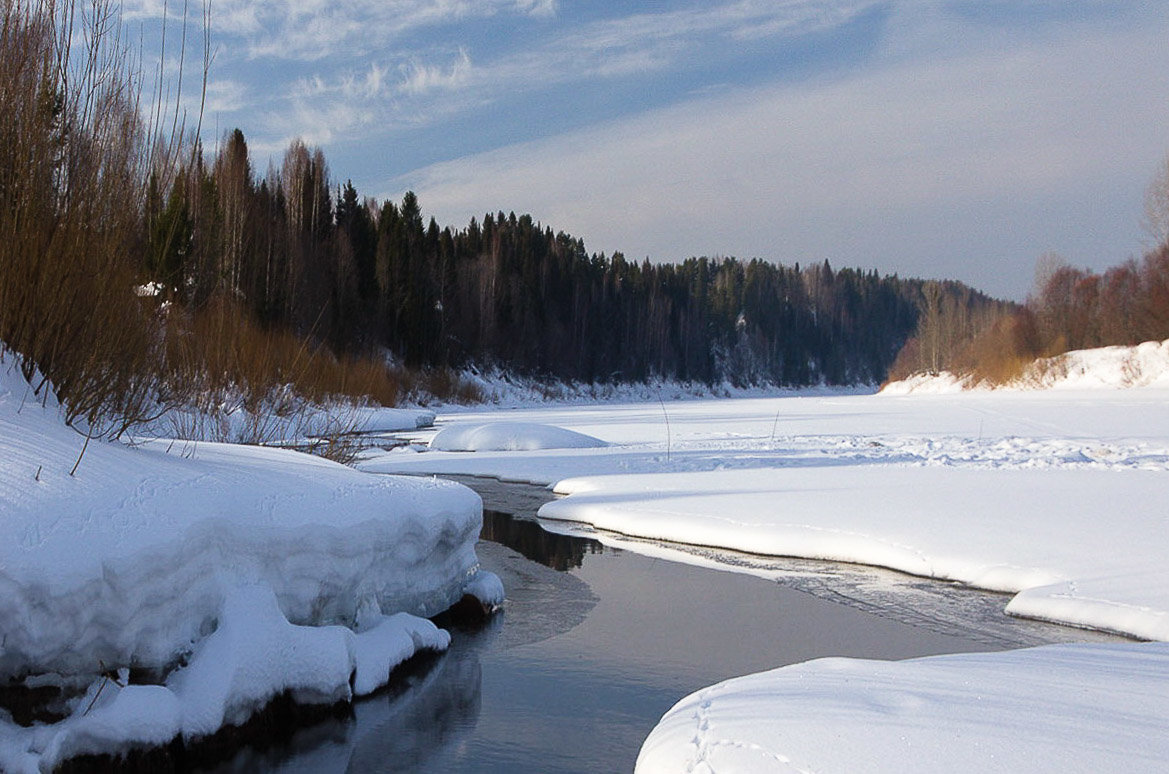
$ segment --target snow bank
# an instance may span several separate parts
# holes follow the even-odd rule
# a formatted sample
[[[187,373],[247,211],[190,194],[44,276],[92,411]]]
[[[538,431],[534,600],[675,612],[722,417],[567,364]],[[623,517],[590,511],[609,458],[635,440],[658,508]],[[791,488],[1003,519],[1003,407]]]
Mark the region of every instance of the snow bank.
[[[481,370],[472,368],[456,372],[457,380],[471,386],[481,397],[481,403],[497,408],[531,408],[550,405],[574,405],[581,406],[623,403],[667,401],[671,402],[715,398],[749,398],[803,395],[832,395],[872,393],[876,387],[867,385],[843,386],[818,385],[799,387],[768,385],[738,387],[728,382],[713,384],[656,379],[632,383],[590,383],[549,381],[546,377],[525,377],[495,369]],[[476,405],[444,404],[437,402],[445,413],[475,412],[480,407]],[[425,405],[437,405],[433,396],[419,396]]]
[[[867,564],[1004,592],[1027,592],[1008,607],[1010,612],[1157,639],[1169,639],[1169,571],[1163,567],[1166,538],[1163,499],[1166,477],[1162,471],[1022,470],[827,465],[822,466],[576,478],[559,481],[554,490],[569,496],[542,506],[541,518],[585,522],[598,528],[635,536],[758,553]],[[1106,589],[1091,580],[1109,577],[1127,579]],[[1063,583],[1055,592],[1045,588]]]
[[[1169,644],[1157,643],[1140,645],[1059,645],[1001,653],[949,655],[897,662],[832,659],[817,660],[724,682],[689,696],[670,709],[644,743],[635,768],[639,774],[658,772],[899,772],[1144,771],[1163,770],[1169,754]]]
[[[508,416],[565,426],[612,442],[604,449],[468,454],[381,454],[363,463],[370,470],[473,474],[551,483],[567,497],[544,506],[540,516],[582,522],[629,535],[764,553],[869,563],[1016,593],[1006,608],[1012,613],[1169,641],[1169,540],[1164,503],[1169,463],[1169,390],[1152,383],[1141,389],[957,391],[953,394],[703,401],[670,404],[668,433],[660,404],[518,411]],[[1169,723],[1169,651],[1164,643],[1079,647],[896,663],[820,661],[732,681],[693,695],[669,713],[644,747],[638,771],[1101,771],[1161,769],[1169,755],[1164,729]]]
[[[1069,352],[1055,357],[1040,359],[1029,365],[1019,377],[1005,384],[989,389],[1008,390],[1085,390],[1152,387],[1157,388],[1169,387],[1169,340],[1161,342],[1147,342],[1134,346],[1114,346]],[[946,394],[972,389],[987,389],[986,385],[974,382],[971,378],[944,372],[935,375],[915,374],[903,380],[887,384],[881,391],[881,395]]]
[[[90,683],[89,695],[68,698],[66,721],[32,730],[11,726],[0,710],[0,771],[20,771],[86,752],[117,752],[132,745],[203,736],[244,718],[282,692],[308,702],[334,702],[372,691],[385,682],[391,667],[421,648],[444,649],[449,639],[421,617],[437,614],[470,592],[495,605],[503,595],[496,578],[479,570],[474,548],[481,522],[481,501],[471,490],[448,482],[367,475],[322,459],[279,449],[155,440],[131,448],[119,443],[90,442],[61,423],[54,403],[40,404],[9,363],[0,363],[0,680],[46,675],[63,686]],[[166,684],[117,687],[100,673],[130,666]]]
[[[1161,342],[1147,342],[1131,347],[1116,346],[1070,352],[1059,356],[1038,361],[1027,369],[1014,386],[1022,388],[1053,389],[1104,389],[1146,387],[1169,387],[1169,340]]]
[[[573,448],[599,448],[609,445],[602,440],[577,432],[545,424],[521,422],[491,422],[486,424],[468,423],[452,424],[441,429],[429,442],[429,448],[441,451],[524,451]]]

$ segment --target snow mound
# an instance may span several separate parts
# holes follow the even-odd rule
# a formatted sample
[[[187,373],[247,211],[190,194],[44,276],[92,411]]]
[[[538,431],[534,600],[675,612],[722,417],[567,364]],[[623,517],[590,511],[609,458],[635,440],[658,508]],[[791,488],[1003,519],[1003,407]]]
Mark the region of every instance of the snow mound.
[[[429,445],[431,449],[442,451],[527,451],[552,449],[598,448],[608,446],[606,442],[589,435],[546,424],[518,422],[492,422],[483,424],[467,423],[453,424],[443,428],[431,440]]]
[[[972,388],[969,377],[959,376],[947,371],[943,371],[936,374],[922,373],[915,373],[902,380],[891,382],[882,387],[878,394],[886,396],[901,396],[913,394],[953,394]]]
[[[1028,368],[1014,386],[1022,388],[1055,389],[1094,389],[1146,387],[1169,387],[1169,340],[1161,342],[1147,342],[1131,347],[1116,346],[1069,352],[1059,356],[1038,361]]]
[[[960,376],[945,371],[935,375],[915,374],[903,380],[889,383],[880,391],[880,395],[899,396],[913,394],[949,394],[971,389],[1050,390],[1119,389],[1150,387],[1169,388],[1169,340],[1159,342],[1147,342],[1133,346],[1116,346],[1074,351],[1053,357],[1040,359],[1029,365],[1019,377],[1004,385],[992,387],[975,381],[969,376]]]
[[[47,681],[65,688],[65,721],[32,729],[17,727],[0,709],[0,771],[35,770],[83,753],[119,753],[130,747],[204,736],[243,719],[281,693],[311,704],[345,701],[384,685],[392,667],[421,649],[444,649],[450,638],[421,617],[441,613],[469,592],[496,605],[498,579],[480,570],[474,549],[481,523],[481,500],[467,488],[438,480],[369,475],[317,457],[279,449],[199,442],[149,441],[135,445],[90,441],[62,424],[52,399],[39,400],[9,362],[0,362],[0,682]],[[109,680],[110,669],[129,675],[131,667],[157,685],[127,685]],[[89,684],[88,695],[68,694]]]
[[[935,772],[1106,771],[1161,770],[1169,755],[1169,643],[1137,645],[1060,645],[990,654],[959,654],[895,662],[827,658],[730,680],[690,695],[668,711],[643,744],[636,766],[637,773],[692,771],[778,772],[783,771],[847,772],[862,771]]]

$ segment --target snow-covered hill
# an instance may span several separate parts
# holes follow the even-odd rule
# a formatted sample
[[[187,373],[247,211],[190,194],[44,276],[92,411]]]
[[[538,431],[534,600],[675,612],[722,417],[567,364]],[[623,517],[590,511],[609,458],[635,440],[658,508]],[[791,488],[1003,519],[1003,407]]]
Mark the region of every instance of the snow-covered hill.
[[[890,383],[881,390],[881,394],[892,395],[949,393],[972,389],[1026,390],[1045,389],[1068,390],[1155,387],[1169,387],[1169,340],[1159,342],[1147,342],[1134,346],[1116,346],[1074,351],[1053,357],[1040,359],[1029,365],[1019,377],[1004,385],[991,386],[978,382],[969,376],[960,376],[947,372],[934,375],[916,374],[904,380]]]

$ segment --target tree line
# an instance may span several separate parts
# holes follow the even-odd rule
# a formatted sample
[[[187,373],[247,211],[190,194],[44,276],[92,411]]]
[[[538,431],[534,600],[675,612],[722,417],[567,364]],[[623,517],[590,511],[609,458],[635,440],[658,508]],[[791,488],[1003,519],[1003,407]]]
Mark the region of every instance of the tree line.
[[[787,267],[760,260],[693,258],[674,264],[629,261],[622,254],[590,254],[581,239],[537,223],[528,215],[489,213],[458,230],[424,217],[416,195],[408,192],[399,203],[362,198],[350,182],[334,187],[323,152],[296,140],[261,179],[254,174],[245,137],[239,129],[227,132],[215,157],[207,163],[200,149],[171,176],[152,175],[146,204],[143,278],[163,286],[165,299],[195,309],[218,298],[244,305],[264,326],[279,326],[327,344],[336,354],[370,352],[385,347],[410,368],[490,367],[573,382],[640,381],[655,377],[712,383],[801,385],[879,382],[918,322],[925,282],[851,269],[833,269],[828,262]],[[959,283],[945,283],[940,293],[977,309],[994,302]]]
[[[1016,377],[1034,360],[1075,350],[1169,339],[1169,238],[1147,252],[1140,260],[1132,258],[1101,273],[1071,266],[1052,253],[1038,260],[1035,287],[1024,305],[1000,303],[963,305],[961,292],[941,296],[937,283],[925,283],[919,324],[890,369],[890,379],[899,379],[914,373],[937,373],[943,370],[993,383],[1004,383]]]

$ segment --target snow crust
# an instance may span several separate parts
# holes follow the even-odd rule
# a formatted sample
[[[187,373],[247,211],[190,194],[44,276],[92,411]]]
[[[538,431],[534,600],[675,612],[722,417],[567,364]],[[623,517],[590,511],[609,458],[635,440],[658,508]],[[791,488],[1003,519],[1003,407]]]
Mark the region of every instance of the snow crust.
[[[1163,504],[1169,466],[1169,389],[1150,386],[1133,390],[970,391],[948,395],[840,396],[680,402],[667,405],[639,404],[509,411],[508,420],[553,424],[593,435],[613,444],[605,448],[466,454],[388,452],[363,461],[364,470],[484,475],[551,486],[566,497],[543,507],[541,517],[581,522],[631,536],[766,553],[870,564],[1016,594],[1007,607],[1009,613],[1157,639],[1169,639],[1169,572],[1162,559],[1169,547]],[[463,415],[468,422],[489,420],[494,414]]]
[[[0,362],[0,679],[88,687],[87,694],[66,699],[69,717],[59,723],[20,728],[0,709],[0,771],[45,771],[76,754],[121,752],[135,745],[160,745],[176,737],[194,739],[239,722],[282,693],[303,702],[332,703],[372,692],[385,683],[392,667],[421,649],[445,649],[450,637],[423,618],[444,610],[468,592],[493,605],[503,601],[498,578],[480,570],[474,548],[481,522],[481,500],[465,487],[433,479],[373,476],[315,457],[279,449],[151,439],[136,445],[90,441],[62,424],[52,399],[40,401],[14,369],[10,358]],[[153,685],[128,685],[129,666],[160,679]]]
[[[440,451],[461,451],[466,452],[489,451],[525,451],[572,448],[597,448],[607,446],[605,441],[578,432],[545,424],[526,422],[491,422],[487,423],[458,423],[449,425],[439,430],[429,442],[429,448]]]
[[[1000,653],[947,655],[897,662],[821,659],[727,681],[688,696],[668,711],[644,743],[636,765],[636,772],[937,772],[1085,772],[1162,770],[1169,757],[1169,734],[1164,733],[1169,712],[1169,643],[1136,645],[1058,645]]]

